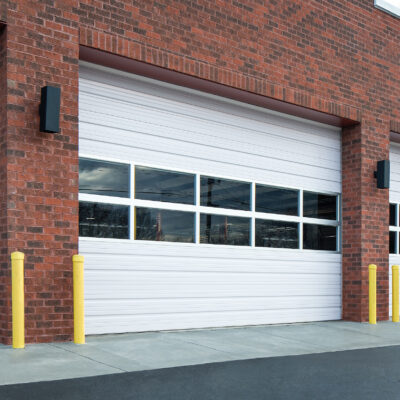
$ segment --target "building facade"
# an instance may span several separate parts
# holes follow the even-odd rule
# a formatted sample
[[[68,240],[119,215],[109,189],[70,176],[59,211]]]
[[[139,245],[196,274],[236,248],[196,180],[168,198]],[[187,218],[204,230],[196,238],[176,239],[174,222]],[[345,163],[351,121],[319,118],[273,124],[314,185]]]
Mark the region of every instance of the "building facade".
[[[337,319],[364,321],[368,320],[368,264],[377,264],[377,320],[388,320],[390,312],[390,265],[399,258],[400,149],[396,144],[400,136],[400,21],[389,1],[355,0],[182,1],[73,0],[1,1],[0,6],[0,313],[0,339],[5,345],[11,342],[11,300],[10,253],[17,250],[25,253],[26,341],[41,342],[71,340],[73,331],[72,294],[72,255],[78,252],[85,256],[86,329],[88,334]],[[57,133],[39,132],[40,89],[46,85],[61,88],[60,129]],[[378,189],[374,173],[378,161],[391,159],[391,189]]]

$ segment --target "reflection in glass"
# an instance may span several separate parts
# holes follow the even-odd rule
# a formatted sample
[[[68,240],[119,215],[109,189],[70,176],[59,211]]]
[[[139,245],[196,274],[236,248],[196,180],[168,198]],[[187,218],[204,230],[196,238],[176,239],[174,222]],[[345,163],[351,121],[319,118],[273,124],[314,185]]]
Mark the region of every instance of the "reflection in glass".
[[[81,158],[79,160],[79,192],[98,195],[103,195],[130,198],[130,166],[131,165],[104,161]]]
[[[250,210],[250,200],[251,184],[249,183],[232,180],[211,177],[205,176],[201,176],[200,185],[201,186],[200,193],[200,202],[201,206],[225,208],[240,210]]]
[[[258,247],[287,248],[298,248],[298,223],[279,221],[256,219],[256,230],[255,245]]]
[[[248,218],[225,216],[221,215],[201,214],[200,221],[200,243],[219,244],[245,246],[250,246],[250,219]]]
[[[395,254],[396,252],[396,232],[392,231],[390,231],[389,234],[389,253],[391,254]]]
[[[389,223],[389,225],[394,226],[396,226],[396,204],[390,204]]]
[[[303,224],[303,249],[324,250],[329,250],[336,251],[336,237],[337,231],[336,227],[332,226],[328,226],[312,224]]]
[[[336,220],[336,196],[328,195],[317,193],[304,191],[303,198],[303,213],[304,217],[325,219]]]
[[[176,211],[141,207],[136,207],[136,240],[168,241],[169,242],[185,242],[194,243],[194,234],[195,214],[191,212]]]
[[[137,199],[176,203],[189,204],[194,204],[195,196],[195,175],[191,174],[171,171],[141,166],[135,166],[135,196]]]
[[[79,235],[83,237],[111,238],[128,239],[129,237],[129,206],[86,202],[79,202]]]
[[[258,212],[282,214],[291,215],[298,216],[298,190],[293,190],[280,188],[269,186],[262,185],[256,184],[256,211]]]

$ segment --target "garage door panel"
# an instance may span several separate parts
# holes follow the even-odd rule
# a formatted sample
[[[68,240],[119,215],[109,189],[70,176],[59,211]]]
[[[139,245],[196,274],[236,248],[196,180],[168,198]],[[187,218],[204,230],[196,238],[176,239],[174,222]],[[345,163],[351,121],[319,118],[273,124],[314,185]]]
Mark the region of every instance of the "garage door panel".
[[[312,155],[314,154],[310,148],[307,157],[297,157],[296,153],[288,151],[285,152],[281,151],[274,152],[273,146],[270,151],[275,153],[273,157],[266,156],[267,153],[254,149],[243,148],[239,151],[238,145],[223,148],[217,146],[213,143],[209,143],[205,144],[204,140],[197,143],[189,138],[185,137],[178,140],[157,136],[144,133],[134,132],[123,132],[119,129],[96,127],[96,138],[100,141],[123,147],[130,147],[133,152],[138,148],[149,151],[154,151],[154,141],[157,140],[157,152],[171,154],[192,159],[195,166],[197,159],[208,161],[216,160],[217,155],[220,163],[232,164],[239,166],[248,166],[254,168],[258,168],[280,172],[285,168],[286,173],[304,176],[320,176],[321,178],[337,182],[338,167],[332,163],[328,163],[322,167]],[[85,133],[83,132],[83,138],[85,138]]]
[[[192,260],[203,260],[212,269],[218,268],[224,260],[232,266],[239,264],[241,269],[251,268],[254,262],[260,261],[264,269],[270,268],[274,263],[285,264],[289,270],[293,272],[293,265],[297,269],[303,265],[308,266],[314,266],[322,271],[329,265],[339,265],[341,261],[341,255],[333,252],[320,252],[262,248],[242,248],[231,246],[206,245],[198,246],[191,244],[160,243],[145,241],[136,241],[133,246],[129,241],[115,240],[98,240],[90,238],[80,238],[80,249],[87,254],[85,266],[89,269],[98,266],[97,260],[113,258],[117,266],[128,264],[132,268],[136,267],[138,263],[132,263],[131,255],[155,260],[159,258],[167,260],[172,258],[183,260],[187,268],[197,267],[197,262],[193,265]]]
[[[337,164],[338,151],[331,151],[330,160],[328,151],[322,151],[321,147],[299,142],[295,144],[291,143],[283,147],[279,140],[270,140],[256,144],[246,144],[241,141],[216,140],[214,136],[206,136],[201,133],[184,132],[160,126],[146,125],[141,125],[137,123],[116,122],[109,121],[109,125],[105,126],[94,125],[82,121],[81,128],[82,138],[92,138],[96,133],[96,139],[106,142],[110,142],[110,134],[113,133],[112,143],[135,148],[139,142],[141,149],[154,150],[154,139],[158,142],[158,151],[189,157],[202,158],[208,160],[215,160],[216,154],[220,156],[219,160],[230,164],[233,160],[239,164],[245,164],[251,162],[251,165],[257,168],[266,168],[280,171],[286,167],[288,173],[294,173],[296,165],[298,170],[301,165],[303,175],[311,176],[317,174],[322,175],[331,180],[337,180],[340,175],[340,169]],[[111,128],[118,125],[118,129]]]
[[[203,272],[195,273],[176,273],[169,271],[163,273],[157,272],[150,273],[146,272],[118,273],[100,273],[95,270],[94,274],[86,273],[86,280],[91,282],[85,292],[87,299],[102,297],[111,299],[117,296],[121,298],[131,298],[142,297],[152,293],[153,298],[176,297],[206,297],[213,296],[217,297],[230,296],[250,297],[255,296],[267,296],[316,295],[334,295],[341,284],[340,275],[335,276],[323,275],[323,280],[320,275],[314,276],[310,274],[305,277],[295,274],[288,279],[288,275],[284,276],[277,274],[238,274],[220,273],[208,274]]]
[[[289,146],[303,143],[313,148],[324,148],[324,153],[332,154],[336,162],[336,152],[340,151],[340,144],[337,140],[337,132],[334,140],[331,139],[331,132],[319,132],[318,136],[308,131],[302,132],[269,123],[253,121],[249,125],[249,119],[242,118],[244,123],[240,124],[231,114],[207,110],[203,119],[197,110],[189,110],[184,114],[177,114],[176,107],[161,111],[153,105],[146,107],[137,104],[120,102],[110,105],[109,101],[98,95],[93,97],[80,95],[80,121],[85,122],[103,124],[109,127],[111,121],[117,124],[124,124],[124,128],[140,127],[144,130],[159,130],[168,129],[177,133],[186,135],[199,133],[218,141],[225,140],[236,142],[240,142],[244,145],[257,145],[267,141],[273,143],[285,143]],[[233,136],[232,129],[238,132]],[[215,121],[210,118],[215,114]],[[326,156],[322,153],[321,158]]]
[[[108,299],[112,299],[116,297],[124,299],[129,299],[133,297],[142,298],[149,297],[149,290],[152,294],[151,297],[161,298],[180,297],[178,298],[197,297],[207,297],[212,296],[217,297],[234,296],[238,297],[261,296],[281,296],[285,294],[289,296],[313,295],[318,296],[337,295],[338,288],[340,288],[340,281],[336,282],[332,282],[327,285],[319,284],[306,284],[302,286],[293,283],[279,282],[276,284],[285,286],[286,291],[269,283],[262,284],[254,282],[235,286],[235,282],[220,283],[212,285],[208,282],[200,283],[196,285],[184,286],[184,283],[176,283],[166,287],[164,283],[156,283],[148,284],[144,283],[139,280],[136,284],[127,285],[122,282],[109,283],[106,289],[103,281],[93,281],[99,286],[103,286],[92,290],[89,288],[85,290],[85,294],[89,300],[99,298]],[[207,287],[202,286],[207,284]]]
[[[331,148],[320,136],[319,141],[313,140],[314,136],[308,133],[300,133],[294,134],[290,129],[263,124],[259,127],[253,125],[244,127],[235,125],[231,121],[229,123],[214,122],[184,115],[176,115],[175,111],[159,113],[159,110],[137,109],[136,106],[119,104],[115,106],[114,113],[107,102],[96,101],[93,105],[94,98],[86,104],[82,101],[80,115],[81,122],[92,123],[108,127],[117,126],[125,130],[130,130],[150,134],[163,135],[169,138],[193,140],[202,143],[205,137],[209,139],[210,143],[222,146],[239,144],[245,148],[252,148],[256,150],[260,147],[266,149],[272,147],[282,152],[282,143],[286,144],[285,148],[291,148],[295,154],[299,146],[309,146],[310,150],[318,153],[320,158],[337,162],[337,152],[340,152],[340,146],[337,145],[337,140]],[[304,152],[297,151],[300,156],[304,158]],[[235,137],[231,136],[233,128],[236,132]],[[285,135],[285,131],[290,132],[292,136]],[[324,151],[321,153],[322,147]]]
[[[91,317],[105,315],[140,315],[153,314],[184,313],[238,311],[276,310],[283,309],[293,309],[293,304],[296,304],[296,309],[314,308],[317,300],[320,308],[337,308],[341,306],[340,302],[335,294],[317,298],[312,296],[299,296],[283,297],[277,296],[263,297],[255,296],[252,298],[241,299],[239,306],[236,297],[213,298],[187,298],[182,301],[182,299],[165,299],[161,302],[157,299],[122,299],[95,301],[87,300],[87,315]]]
[[[86,238],[80,237],[79,250],[85,257],[86,333],[98,333],[215,327],[339,319],[341,315],[341,256],[339,252],[259,248],[248,246],[229,246]],[[82,156],[135,164],[233,179],[326,193],[341,193],[340,133],[338,129],[204,94],[106,70],[82,66],[80,83],[80,126],[79,151]]]
[[[311,274],[317,275],[322,274],[341,274],[340,261],[330,263],[325,261],[317,262],[306,261],[290,262],[282,260],[265,259],[249,260],[245,258],[237,259],[214,258],[210,257],[198,259],[194,263],[191,259],[187,259],[177,256],[149,256],[131,255],[123,258],[119,257],[117,262],[114,255],[104,256],[92,257],[88,254],[85,259],[85,266],[86,270],[103,271],[131,271],[135,272],[142,271],[175,271],[224,273],[228,272],[237,273],[265,273],[272,274],[276,273],[283,274],[300,274],[304,275]],[[132,263],[132,257],[135,257],[135,263]]]
[[[130,315],[128,316],[114,315],[91,316],[91,325],[87,327],[87,334],[94,334],[109,333],[110,331],[119,332],[126,332],[135,331],[131,329],[136,326],[137,332],[165,330],[204,328],[211,327],[222,327],[252,325],[273,324],[278,320],[282,323],[290,323],[296,320],[299,314],[302,315],[303,322],[308,322],[326,320],[336,320],[341,318],[341,307],[315,308],[277,310],[259,310],[243,312],[244,311],[195,313],[195,318],[193,318],[193,313],[180,313],[164,315],[165,314]]]
[[[340,143],[337,139],[337,128],[324,125],[322,133],[320,124],[280,114],[269,110],[268,115],[258,107],[247,105],[205,94],[194,96],[192,90],[188,94],[184,88],[178,88],[171,85],[163,86],[158,82],[148,80],[144,82],[137,76],[134,81],[131,76],[127,78],[114,75],[110,80],[110,74],[98,70],[93,75],[93,69],[82,66],[80,70],[80,103],[84,112],[85,104],[93,104],[86,98],[91,97],[96,98],[95,102],[105,101],[109,108],[116,104],[127,107],[133,105],[142,108],[161,110],[165,112],[174,111],[174,119],[183,115],[190,118],[203,119],[206,123],[215,122],[221,125],[235,125],[249,130],[249,120],[253,129],[257,129],[261,132],[278,135],[285,140],[297,140],[299,137],[313,145],[319,143],[324,147],[330,147],[340,150]],[[103,80],[103,83],[95,82],[96,79]],[[131,114],[128,114],[125,118],[130,118]]]
[[[215,160],[215,155],[220,154],[218,159],[229,164],[236,164],[236,161],[242,164],[249,163],[256,168],[271,169],[282,172],[282,168],[289,168],[288,173],[292,172],[295,165],[300,165],[302,169],[297,169],[297,174],[301,173],[302,176],[315,176],[324,175],[324,178],[340,183],[340,168],[337,164],[337,160],[340,155],[339,151],[327,151],[319,147],[299,142],[295,144],[284,146],[271,140],[264,143],[260,141],[258,145],[254,144],[245,144],[240,141],[231,141],[219,142],[212,136],[205,136],[199,133],[194,134],[190,133],[185,134],[179,133],[173,128],[169,133],[168,129],[149,126],[141,130],[134,124],[127,126],[125,131],[120,126],[118,129],[108,126],[93,125],[82,121],[81,128],[82,139],[92,141],[95,134],[98,141],[123,147],[130,147],[134,151],[145,151],[150,152],[154,151],[154,140],[158,143],[157,152],[193,158],[195,163],[198,159]]]

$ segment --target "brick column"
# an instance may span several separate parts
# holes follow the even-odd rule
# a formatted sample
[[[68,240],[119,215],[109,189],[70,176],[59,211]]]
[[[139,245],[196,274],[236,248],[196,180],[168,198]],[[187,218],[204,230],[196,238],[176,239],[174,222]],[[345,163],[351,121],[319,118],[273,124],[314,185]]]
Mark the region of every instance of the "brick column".
[[[7,231],[7,185],[6,162],[6,144],[7,122],[7,113],[6,109],[7,105],[6,52],[6,31],[5,27],[0,25],[0,246],[1,250],[0,255],[0,344],[2,339],[10,329],[9,311],[10,309],[9,286],[8,284],[10,279],[8,266]]]
[[[8,300],[0,305],[7,323],[2,323],[1,341],[6,344],[11,343],[10,304],[10,252],[17,250],[25,253],[26,342],[47,342],[72,339],[73,329],[72,294],[72,255],[77,252],[78,240],[78,65],[79,51],[78,24],[70,9],[77,6],[77,1],[60,1],[50,2],[16,2],[8,9],[7,20],[7,129],[1,131],[4,138],[7,154],[6,172],[7,190],[7,233],[1,237],[8,243],[2,243],[1,285]],[[41,86],[52,85],[61,88],[60,134],[39,133],[39,121],[38,110]],[[0,143],[0,152],[4,153],[3,143]],[[3,182],[0,174],[0,189]]]
[[[343,319],[363,322],[368,320],[368,265],[372,263],[377,265],[377,320],[387,320],[389,314],[388,283],[388,229],[389,207],[389,191],[385,189],[377,189],[374,174],[377,161],[389,158],[389,124],[376,117],[371,116],[364,119],[359,126],[343,129],[342,142],[342,201],[343,231],[342,235],[343,251]]]

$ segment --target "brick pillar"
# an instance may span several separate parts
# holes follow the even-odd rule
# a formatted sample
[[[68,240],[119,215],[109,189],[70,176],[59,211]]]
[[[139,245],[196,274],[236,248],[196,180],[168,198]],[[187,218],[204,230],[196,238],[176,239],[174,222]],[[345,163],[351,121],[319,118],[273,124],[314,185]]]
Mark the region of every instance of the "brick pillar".
[[[79,49],[78,24],[71,11],[78,1],[55,1],[50,6],[48,1],[28,2],[11,2],[7,15],[7,130],[2,132],[5,137],[7,154],[7,225],[6,244],[3,243],[1,271],[3,290],[7,297],[5,318],[10,321],[9,293],[10,289],[10,252],[17,250],[25,253],[26,342],[46,342],[71,339],[73,331],[72,292],[72,255],[77,252],[78,240],[78,67]],[[39,133],[39,121],[38,110],[41,86],[52,85],[61,88],[60,134]],[[2,324],[1,341],[7,344],[11,344],[11,323]],[[0,152],[5,151],[1,145]],[[2,183],[0,174],[0,188]]]
[[[343,230],[342,234],[343,252],[343,319],[363,322],[368,321],[368,265],[372,263],[377,265],[377,320],[387,320],[389,314],[388,283],[388,258],[389,254],[388,241],[389,195],[388,189],[377,189],[374,174],[377,161],[389,158],[389,124],[373,116],[364,119],[360,125],[342,130],[342,208]]]
[[[6,52],[6,31],[5,27],[0,25],[0,250],[0,339],[0,343],[10,328],[10,308],[9,287],[8,283],[10,278],[8,264],[7,231],[7,198],[6,149],[7,117],[7,113],[6,109],[7,105]]]

